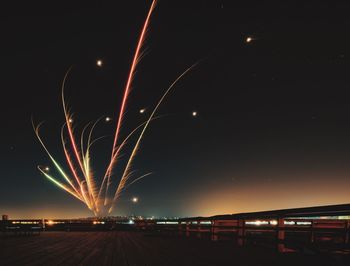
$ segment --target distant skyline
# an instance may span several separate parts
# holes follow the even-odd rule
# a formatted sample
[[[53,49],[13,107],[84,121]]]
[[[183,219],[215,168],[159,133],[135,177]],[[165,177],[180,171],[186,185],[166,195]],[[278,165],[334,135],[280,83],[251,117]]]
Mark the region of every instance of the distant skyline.
[[[256,1],[241,3],[213,0],[193,1],[159,2],[152,19],[146,42],[146,53],[138,67],[126,115],[128,123],[123,126],[124,134],[144,120],[167,87],[178,75],[195,62],[200,61],[199,65],[183,79],[165,101],[159,112],[163,117],[153,123],[146,135],[133,166],[141,174],[149,172],[154,173],[133,186],[123,194],[118,207],[111,215],[178,216],[203,216],[277,209],[350,203],[350,107],[348,96],[350,81],[350,35],[348,35],[350,3],[335,1],[329,4],[319,2],[296,4],[291,1],[269,4]],[[67,97],[80,129],[86,123],[101,116],[109,117],[112,122],[101,125],[95,135],[109,135],[94,148],[92,164],[97,175],[102,172],[108,159],[122,93],[138,36],[151,1],[129,1],[117,5],[102,3],[80,6],[43,6],[46,12],[39,12],[35,5],[9,8],[2,18],[3,40],[2,84],[3,92],[0,107],[2,131],[0,155],[2,167],[0,193],[0,214],[7,214],[12,218],[74,218],[92,216],[85,206],[47,181],[37,170],[36,165],[52,166],[35,138],[30,120],[43,121],[43,137],[49,148],[60,161],[65,162],[59,142],[60,127],[64,121],[60,99],[60,86],[66,70],[73,65],[66,91]],[[116,169],[114,178],[118,177],[120,169]],[[133,196],[139,199],[137,203],[132,202]]]

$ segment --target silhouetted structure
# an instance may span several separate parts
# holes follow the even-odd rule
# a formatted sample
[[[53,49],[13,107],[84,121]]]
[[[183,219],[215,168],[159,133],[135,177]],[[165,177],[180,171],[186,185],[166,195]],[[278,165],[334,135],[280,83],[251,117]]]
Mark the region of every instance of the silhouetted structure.
[[[210,239],[214,241],[225,239],[231,239],[239,246],[259,243],[277,246],[278,251],[285,252],[300,250],[306,248],[321,248],[329,251],[350,249],[349,244],[350,220],[350,204],[337,205],[289,209],[225,215],[219,215],[208,217],[196,217],[168,220],[149,220],[145,219],[125,220],[98,219],[94,220],[85,219],[63,220],[4,220],[0,222],[1,230],[4,234],[19,234],[30,235],[43,231],[118,231],[135,230],[147,232],[151,234],[191,236]]]

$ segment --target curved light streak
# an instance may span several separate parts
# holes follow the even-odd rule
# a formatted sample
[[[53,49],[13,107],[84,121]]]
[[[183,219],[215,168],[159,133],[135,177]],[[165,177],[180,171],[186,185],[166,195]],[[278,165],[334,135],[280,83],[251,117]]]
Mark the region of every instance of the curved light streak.
[[[138,181],[151,174],[151,173],[144,174],[137,178],[132,177],[134,173],[131,169],[132,164],[144,135],[151,122],[160,117],[155,115],[162,102],[183,76],[187,74],[197,63],[187,69],[171,83],[154,108],[151,114],[146,121],[136,127],[119,143],[119,137],[129,93],[137,65],[143,55],[142,49],[151,16],[157,2],[153,0],[142,29],[134,55],[124,92],[113,140],[111,159],[107,162],[107,167],[100,182],[93,175],[91,164],[91,154],[90,150],[93,144],[105,136],[93,139],[92,136],[97,124],[101,121],[103,117],[101,117],[92,124],[91,122],[86,125],[81,132],[79,142],[74,134],[72,116],[67,109],[64,92],[68,76],[71,70],[71,66],[66,73],[62,83],[62,90],[61,97],[65,121],[61,129],[61,140],[66,162],[72,175],[72,178],[65,172],[48,150],[39,134],[39,130],[42,123],[35,127],[32,120],[33,128],[37,138],[58,172],[63,178],[67,184],[61,182],[46,171],[39,167],[38,168],[43,175],[54,184],[81,201],[97,216],[102,216],[111,213],[116,203],[122,192]],[[116,164],[121,152],[125,146],[138,130],[141,130],[133,147],[119,181],[112,195],[113,195],[109,201],[109,190],[113,168]],[[89,128],[89,132],[86,141],[86,132]],[[80,144],[79,148],[77,143]],[[65,139],[66,134],[67,140]]]

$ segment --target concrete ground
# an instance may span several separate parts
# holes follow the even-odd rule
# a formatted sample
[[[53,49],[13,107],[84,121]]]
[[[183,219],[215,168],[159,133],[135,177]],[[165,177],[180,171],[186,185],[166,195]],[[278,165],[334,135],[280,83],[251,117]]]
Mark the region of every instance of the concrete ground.
[[[143,265],[156,266],[169,266],[224,265],[240,265],[244,266],[255,265],[284,265],[309,265],[327,266],[334,265],[350,265],[348,257],[331,255],[309,255],[297,253],[285,254],[279,254],[275,250],[261,247],[235,247],[231,241],[222,241],[214,242],[204,239],[186,238],[174,236],[161,236],[149,235],[139,232],[124,232],[113,231],[109,232],[45,232],[38,236],[0,236],[0,265],[102,265],[135,266]]]

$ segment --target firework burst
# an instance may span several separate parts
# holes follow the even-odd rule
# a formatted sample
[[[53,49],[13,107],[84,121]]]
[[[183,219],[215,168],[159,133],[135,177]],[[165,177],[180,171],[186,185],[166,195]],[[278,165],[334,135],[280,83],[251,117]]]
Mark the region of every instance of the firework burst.
[[[96,178],[92,173],[90,147],[98,140],[102,138],[93,139],[92,136],[94,130],[98,123],[103,119],[110,121],[111,118],[102,117],[92,124],[92,122],[83,128],[80,138],[75,135],[73,127],[74,120],[66,105],[64,93],[65,86],[70,69],[67,72],[63,80],[62,87],[62,100],[65,122],[61,130],[61,140],[64,153],[69,172],[64,169],[51,154],[42,139],[39,132],[42,123],[33,126],[37,138],[44,149],[61,178],[59,179],[51,175],[48,168],[43,166],[38,166],[39,171],[51,182],[77,199],[81,201],[97,216],[102,216],[110,214],[123,191],[136,182],[149,175],[148,173],[136,178],[133,177],[131,167],[145,132],[149,126],[151,121],[157,118],[155,116],[158,109],[164,99],[181,78],[195,66],[195,64],[190,67],[174,80],[162,96],[150,114],[147,120],[130,132],[125,139],[120,140],[120,133],[130,90],[135,73],[136,68],[142,54],[141,52],[149,25],[151,17],[157,1],[153,0],[142,29],[134,55],[127,81],[126,83],[115,130],[113,144],[111,148],[111,157],[104,175],[100,178]],[[123,148],[130,138],[135,134],[140,131],[122,174],[117,179],[119,182],[116,188],[111,189],[111,182],[114,177],[112,173]],[[109,193],[114,196],[108,197]]]

